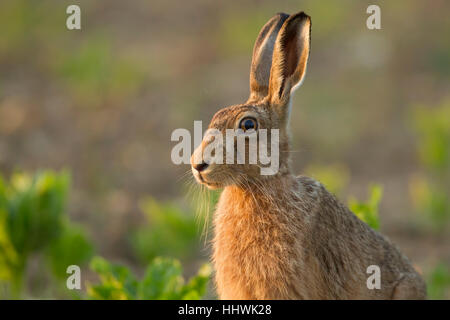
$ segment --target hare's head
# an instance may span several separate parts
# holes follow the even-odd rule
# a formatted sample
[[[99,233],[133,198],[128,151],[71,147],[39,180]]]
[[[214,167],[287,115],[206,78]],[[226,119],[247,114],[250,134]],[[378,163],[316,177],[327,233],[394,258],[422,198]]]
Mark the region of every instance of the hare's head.
[[[301,12],[291,16],[281,13],[272,18],[261,30],[254,47],[250,75],[250,96],[247,102],[222,109],[215,114],[204,137],[202,142],[194,152],[191,159],[193,173],[197,181],[211,188],[218,188],[233,184],[240,184],[257,180],[267,179],[275,175],[284,174],[289,171],[288,159],[289,149],[288,124],[291,104],[290,99],[294,90],[300,86],[305,74],[310,48],[310,35],[311,21],[309,16]],[[265,145],[269,159],[278,162],[274,165],[260,159],[261,151]],[[272,166],[272,174],[262,174],[262,169]],[[239,150],[243,150],[244,161],[239,161]],[[243,142],[244,149],[239,149],[239,140]],[[279,159],[271,157],[278,151]],[[258,154],[256,161],[250,160]],[[262,144],[263,139],[268,142]],[[244,135],[244,139],[238,139]]]

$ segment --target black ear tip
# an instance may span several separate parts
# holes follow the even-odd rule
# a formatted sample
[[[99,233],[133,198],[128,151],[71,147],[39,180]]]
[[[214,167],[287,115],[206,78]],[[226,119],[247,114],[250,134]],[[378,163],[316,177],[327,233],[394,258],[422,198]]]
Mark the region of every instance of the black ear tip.
[[[286,20],[285,25],[286,30],[289,30],[289,32],[297,32],[299,26],[302,26],[309,25],[309,29],[311,29],[311,20],[310,16],[309,16],[302,11],[292,15]]]
[[[292,16],[292,19],[309,20],[309,21],[311,20],[310,16],[305,13],[302,11]]]
[[[299,13],[299,16],[303,18],[310,18],[310,16],[309,16],[304,12],[303,11]]]

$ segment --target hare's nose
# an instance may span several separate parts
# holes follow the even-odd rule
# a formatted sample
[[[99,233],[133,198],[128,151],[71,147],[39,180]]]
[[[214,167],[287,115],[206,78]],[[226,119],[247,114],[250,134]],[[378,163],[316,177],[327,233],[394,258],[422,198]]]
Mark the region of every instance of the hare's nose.
[[[204,162],[203,162],[199,164],[195,164],[193,165],[194,169],[195,169],[199,172],[201,172],[206,169],[209,165],[208,163]]]

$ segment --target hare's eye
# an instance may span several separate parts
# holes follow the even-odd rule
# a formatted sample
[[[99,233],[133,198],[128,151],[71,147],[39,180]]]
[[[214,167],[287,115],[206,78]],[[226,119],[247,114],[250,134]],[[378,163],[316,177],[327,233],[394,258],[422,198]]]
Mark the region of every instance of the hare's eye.
[[[242,119],[239,126],[242,130],[246,131],[252,129],[256,130],[257,128],[257,123],[256,119],[249,117],[247,117]]]

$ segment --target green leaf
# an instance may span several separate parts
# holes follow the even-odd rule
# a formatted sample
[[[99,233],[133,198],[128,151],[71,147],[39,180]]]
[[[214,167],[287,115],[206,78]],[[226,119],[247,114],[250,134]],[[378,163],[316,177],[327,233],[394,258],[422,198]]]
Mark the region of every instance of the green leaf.
[[[153,260],[157,256],[171,256],[182,259],[188,256],[197,249],[200,233],[197,226],[194,212],[182,210],[180,207],[172,203],[160,203],[152,198],[147,198],[141,203],[141,207],[147,218],[147,223],[141,227],[132,235],[131,242],[133,249],[140,260],[146,263]]]
[[[13,287],[13,296],[19,298],[29,256],[43,254],[51,264],[54,275],[61,280],[65,280],[67,266],[74,264],[79,265],[88,260],[91,253],[91,245],[80,228],[71,225],[66,212],[67,195],[70,184],[70,176],[68,172],[39,171],[32,175],[22,172],[15,172],[7,182],[0,177],[0,278],[7,282],[8,286]]]
[[[115,265],[100,257],[94,257],[91,262],[90,266],[93,271],[97,272],[100,278],[100,284],[92,286],[88,284],[88,295],[94,299],[121,300],[136,299],[137,282],[133,274],[125,267],[119,265]]]
[[[366,223],[375,230],[379,230],[379,225],[378,206],[380,201],[382,197],[383,190],[380,185],[371,185],[369,193],[369,199],[365,202],[360,202],[353,198],[350,199],[348,204],[351,211],[360,219]]]
[[[434,300],[445,299],[450,296],[450,267],[448,264],[440,263],[435,267],[431,273],[428,278],[427,285],[427,289],[429,298]]]
[[[88,294],[91,299],[134,299],[151,300],[174,299],[200,299],[206,292],[207,285],[211,274],[211,267],[207,265],[202,266],[197,275],[191,278],[187,284],[182,276],[182,267],[178,260],[166,258],[157,257],[148,266],[142,280],[138,281],[126,267],[111,264],[103,258],[95,257],[91,263],[91,267],[99,276],[100,280],[100,284],[92,285],[88,284]]]
[[[151,300],[160,299],[158,300],[175,299],[180,299],[180,294],[184,281],[182,275],[182,269],[180,263],[175,260],[164,258],[155,258],[146,271],[145,276],[142,282],[140,282],[138,289],[138,295],[140,299]]]
[[[51,266],[55,276],[61,279],[66,279],[67,276],[66,271],[68,266],[73,265],[80,265],[85,263],[91,258],[93,251],[92,245],[88,240],[82,228],[74,225],[67,225],[58,240],[51,243],[47,252],[47,258]]]
[[[181,299],[188,300],[195,300],[200,298],[205,295],[208,283],[212,272],[212,267],[208,264],[204,264],[199,270],[198,274],[190,279],[187,285],[183,288],[181,293],[182,295]],[[194,295],[198,296],[198,298],[194,298]]]

